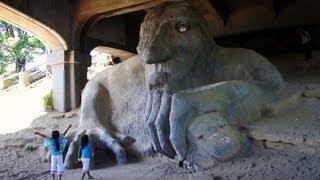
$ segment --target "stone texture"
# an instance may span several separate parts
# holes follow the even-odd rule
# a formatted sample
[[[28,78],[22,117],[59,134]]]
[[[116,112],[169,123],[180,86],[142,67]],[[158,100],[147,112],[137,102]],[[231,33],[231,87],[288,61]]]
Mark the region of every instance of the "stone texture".
[[[251,145],[246,136],[240,129],[246,124],[253,122],[261,117],[261,111],[266,104],[274,102],[277,98],[277,94],[285,84],[278,70],[262,56],[250,50],[234,48],[222,48],[215,44],[204,18],[197,13],[187,2],[173,2],[164,4],[149,11],[141,25],[139,46],[137,47],[138,55],[126,61],[98,74],[89,81],[83,91],[79,127],[69,138],[72,139],[66,158],[66,167],[72,167],[77,151],[79,137],[87,133],[98,147],[111,149],[115,153],[118,163],[122,164],[126,162],[126,152],[121,145],[128,135],[137,141],[125,150],[140,156],[149,149],[151,144],[156,151],[171,158],[176,154],[179,160],[188,162],[188,166],[198,165],[203,168],[212,166],[216,160],[225,161],[237,156],[250,153]]]

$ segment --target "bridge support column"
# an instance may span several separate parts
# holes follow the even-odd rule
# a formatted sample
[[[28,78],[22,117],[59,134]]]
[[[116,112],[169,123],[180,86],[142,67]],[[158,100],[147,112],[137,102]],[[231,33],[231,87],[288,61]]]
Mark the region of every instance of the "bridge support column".
[[[74,51],[66,51],[60,50],[62,51],[58,51],[52,52],[47,55],[47,64],[51,66],[52,70],[52,86],[53,104],[55,109],[61,112],[67,112],[75,109],[79,107],[81,102],[81,92],[85,85],[87,81],[86,76],[88,64],[80,62],[85,62],[81,56],[77,56],[79,60],[76,60]]]
[[[47,64],[51,66],[52,72],[52,89],[53,103],[54,109],[55,109],[62,112],[66,112],[71,109],[70,106],[70,102],[68,98],[66,97],[69,97],[68,86],[67,88],[68,80],[68,65],[65,60],[66,59],[64,50],[60,50],[58,51],[50,52],[47,56]]]
[[[69,84],[70,88],[71,108],[72,110],[77,108],[80,106],[81,102],[81,93],[87,82],[87,67],[89,66],[90,58],[89,60],[81,53],[73,51],[72,51],[68,54],[70,73],[70,80]]]

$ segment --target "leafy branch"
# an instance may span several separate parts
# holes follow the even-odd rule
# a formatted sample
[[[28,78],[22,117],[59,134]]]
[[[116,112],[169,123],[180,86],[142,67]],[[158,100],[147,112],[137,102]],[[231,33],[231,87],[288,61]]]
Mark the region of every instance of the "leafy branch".
[[[0,20],[0,74],[5,73],[7,66],[12,63],[15,63],[16,67],[16,72],[24,71],[25,69],[26,62],[29,62],[33,60],[33,54],[38,53],[45,53],[45,47],[42,42],[33,36],[13,25],[9,24],[4,21]]]

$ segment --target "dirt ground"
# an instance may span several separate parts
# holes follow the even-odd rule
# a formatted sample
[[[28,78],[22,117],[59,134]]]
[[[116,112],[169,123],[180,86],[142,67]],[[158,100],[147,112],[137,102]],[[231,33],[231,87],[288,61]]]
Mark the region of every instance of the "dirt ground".
[[[130,163],[121,166],[115,165],[112,157],[104,163],[100,164],[92,171],[92,175],[97,179],[176,179],[269,179],[283,179],[312,180],[320,179],[320,97],[301,97],[296,107],[287,110],[278,115],[266,118],[259,121],[248,128],[250,131],[249,135],[255,143],[254,153],[248,157],[240,157],[224,163],[217,162],[214,168],[205,171],[191,172],[184,168],[179,168],[177,163],[159,155],[155,157],[148,157],[147,159],[138,161],[131,158]],[[0,135],[0,179],[48,179],[52,177],[49,174],[50,164],[42,160],[40,155],[43,139],[36,137],[32,132],[39,131],[49,134],[52,129],[57,129],[62,130],[70,124],[73,125],[72,129],[77,128],[78,112],[66,114],[55,112],[50,112],[33,120],[29,127],[14,133]],[[320,78],[311,74],[306,75],[303,71],[295,73],[296,76],[285,76],[294,90],[303,90],[311,87],[320,87]],[[65,171],[64,179],[80,179],[81,169],[74,169]]]
[[[140,161],[131,160],[129,164],[118,166],[110,159],[109,161],[99,165],[92,171],[92,175],[97,179],[193,179],[302,179],[320,179],[320,153],[313,153],[296,151],[294,148],[273,148],[262,146],[257,144],[253,154],[249,157],[237,158],[231,161],[223,163],[217,163],[213,169],[193,173],[183,168],[179,168],[177,163],[160,156],[147,158],[146,160]],[[43,140],[33,135],[33,131],[40,131],[48,133],[53,129],[63,130],[68,124],[72,124],[73,128],[77,126],[76,122],[77,116],[70,118],[60,117],[61,113],[52,112],[38,118],[33,122],[31,127],[12,134],[0,135],[0,179],[48,179],[52,177],[49,174],[50,164],[42,161],[39,154]],[[80,178],[81,169],[75,169],[73,170],[67,170],[64,175],[64,179],[76,179]]]

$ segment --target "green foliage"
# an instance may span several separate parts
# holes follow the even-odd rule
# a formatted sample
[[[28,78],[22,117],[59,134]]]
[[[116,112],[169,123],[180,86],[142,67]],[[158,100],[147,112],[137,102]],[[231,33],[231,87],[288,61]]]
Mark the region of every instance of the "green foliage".
[[[7,66],[11,63],[16,63],[16,73],[25,68],[26,62],[33,61],[33,53],[45,53],[45,47],[42,42],[33,36],[24,31],[5,22],[0,19],[0,74],[5,73]]]
[[[2,74],[6,72],[7,63],[4,61],[0,60],[0,74]],[[0,59],[3,59],[2,55],[0,53]]]
[[[51,92],[47,94],[43,97],[43,106],[46,111],[54,109],[53,108],[53,101],[52,92]]]

